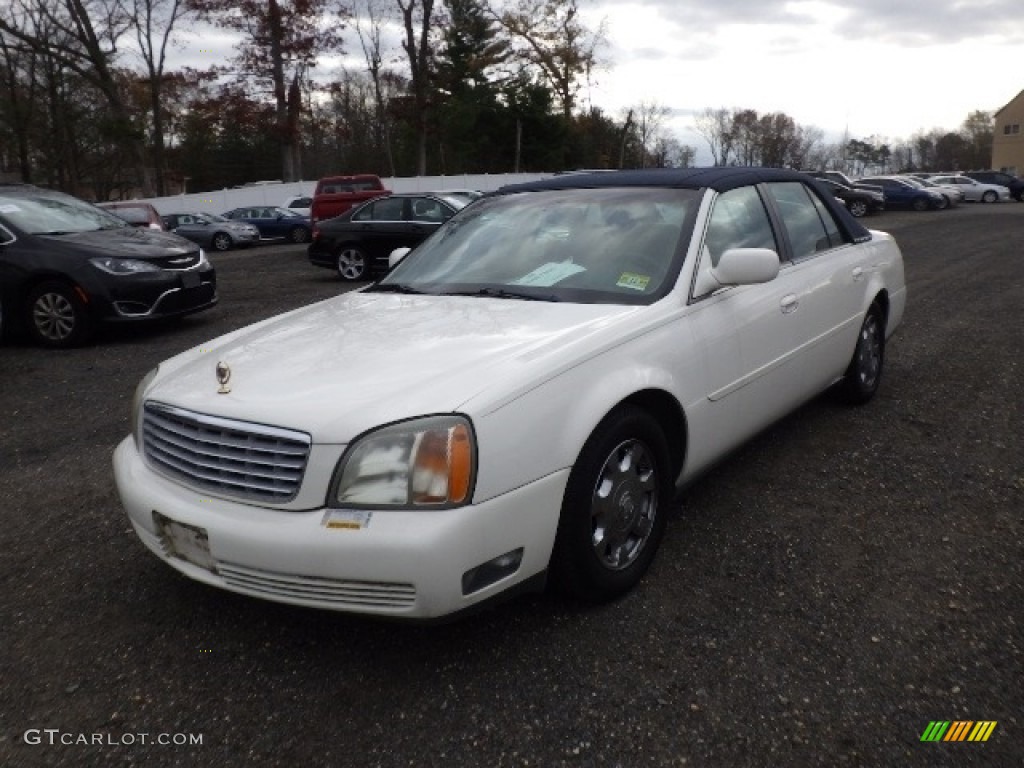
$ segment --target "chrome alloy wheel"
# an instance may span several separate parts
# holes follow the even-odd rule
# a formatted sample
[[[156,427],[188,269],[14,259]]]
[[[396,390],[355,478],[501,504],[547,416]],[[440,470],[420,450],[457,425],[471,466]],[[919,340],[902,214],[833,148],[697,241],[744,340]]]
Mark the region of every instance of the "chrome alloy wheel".
[[[344,247],[339,252],[337,258],[337,270],[341,278],[348,281],[357,281],[363,279],[367,271],[367,260],[365,254],[359,249],[352,247]]]
[[[74,333],[77,320],[76,310],[67,297],[62,293],[54,291],[41,293],[36,299],[32,307],[32,318],[34,326],[40,336],[49,341],[58,343],[65,341]]]
[[[591,510],[592,545],[598,560],[604,568],[615,571],[625,569],[635,562],[651,535],[658,510],[658,480],[655,463],[647,446],[634,438],[620,443],[605,460],[592,495]]]
[[[882,365],[882,330],[880,318],[877,313],[871,312],[866,318],[861,330],[856,349],[854,374],[861,389],[867,391],[875,389]]]

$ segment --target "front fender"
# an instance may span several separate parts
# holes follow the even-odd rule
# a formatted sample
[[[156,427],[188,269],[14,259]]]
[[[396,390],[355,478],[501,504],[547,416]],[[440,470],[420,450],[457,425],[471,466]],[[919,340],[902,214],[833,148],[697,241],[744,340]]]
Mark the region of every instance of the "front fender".
[[[585,442],[597,425],[614,407],[638,393],[674,405],[681,417],[676,424],[685,420],[685,393],[699,392],[700,363],[695,345],[671,336],[683,334],[688,342],[693,342],[684,322],[664,327],[627,342],[630,352],[624,356],[622,347],[604,352],[575,366],[518,397],[487,412],[473,416],[477,434],[480,462],[474,499],[482,501],[534,481],[554,471],[571,467],[575,462]],[[665,430],[675,456],[680,457],[685,453],[686,430],[670,428]]]

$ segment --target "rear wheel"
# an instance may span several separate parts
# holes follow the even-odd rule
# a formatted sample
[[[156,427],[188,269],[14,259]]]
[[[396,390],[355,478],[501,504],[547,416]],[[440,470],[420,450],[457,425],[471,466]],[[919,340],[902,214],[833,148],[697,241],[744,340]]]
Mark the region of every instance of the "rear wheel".
[[[922,197],[914,199],[912,203],[913,210],[918,211],[924,211],[929,208],[929,204],[928,200]]]
[[[633,588],[651,564],[664,533],[672,485],[666,438],[657,421],[646,412],[634,406],[621,406],[606,416],[587,440],[569,476],[549,571],[554,585],[570,596],[590,601],[609,601]]]
[[[84,302],[72,285],[58,282],[47,282],[38,286],[30,293],[26,307],[26,324],[32,337],[42,345],[55,348],[65,348],[80,344],[87,340],[92,332],[92,325]]]
[[[336,259],[337,271],[342,280],[353,282],[365,279],[368,273],[368,261],[364,252],[355,246],[343,246],[339,251]]]
[[[854,216],[859,218],[865,216],[868,212],[868,204],[862,200],[852,200],[848,205],[849,212]]]
[[[885,331],[885,322],[884,313],[878,303],[874,301],[868,311],[862,325],[852,359],[840,384],[840,393],[846,401],[852,404],[864,404],[873,398],[879,387],[884,361]]]
[[[211,244],[213,249],[219,252],[228,251],[232,246],[233,242],[231,237],[227,233],[219,232],[212,237]]]
[[[307,228],[300,226],[296,226],[290,232],[290,239],[293,243],[300,244],[308,241],[309,237],[309,232]]]

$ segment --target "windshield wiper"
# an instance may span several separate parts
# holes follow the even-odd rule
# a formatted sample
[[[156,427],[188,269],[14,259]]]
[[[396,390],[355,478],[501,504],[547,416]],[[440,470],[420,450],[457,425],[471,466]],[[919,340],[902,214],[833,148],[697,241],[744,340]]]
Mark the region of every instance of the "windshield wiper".
[[[509,299],[516,299],[536,301],[559,302],[560,300],[557,296],[550,294],[539,294],[516,291],[503,288],[484,287],[477,289],[462,291],[447,292],[442,295],[449,295]]]
[[[385,292],[415,295],[426,295],[428,292],[417,289],[407,284],[395,283],[378,283],[366,288],[363,292]]]

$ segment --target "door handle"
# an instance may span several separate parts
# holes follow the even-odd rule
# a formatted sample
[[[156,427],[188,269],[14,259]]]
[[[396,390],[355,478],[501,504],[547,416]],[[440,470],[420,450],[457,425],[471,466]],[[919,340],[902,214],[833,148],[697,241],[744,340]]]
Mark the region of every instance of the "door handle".
[[[788,314],[793,312],[798,308],[799,300],[795,294],[790,294],[783,297],[780,303],[780,307],[783,314]]]

